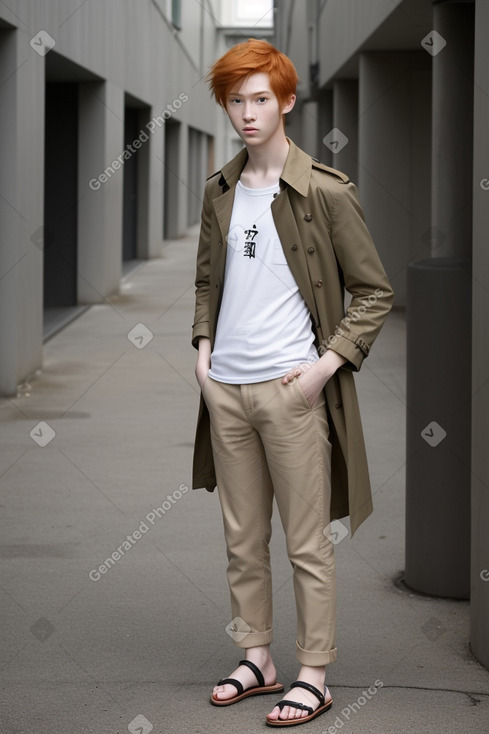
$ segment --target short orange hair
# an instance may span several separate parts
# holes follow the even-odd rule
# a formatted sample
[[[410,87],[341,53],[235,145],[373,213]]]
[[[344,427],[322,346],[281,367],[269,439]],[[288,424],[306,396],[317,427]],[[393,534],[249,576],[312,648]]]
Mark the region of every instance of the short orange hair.
[[[211,92],[218,103],[225,109],[227,96],[234,85],[255,73],[265,73],[269,75],[271,89],[281,104],[285,104],[291,95],[295,93],[298,80],[298,74],[291,60],[267,41],[252,38],[230,48],[212,67],[207,77]]]

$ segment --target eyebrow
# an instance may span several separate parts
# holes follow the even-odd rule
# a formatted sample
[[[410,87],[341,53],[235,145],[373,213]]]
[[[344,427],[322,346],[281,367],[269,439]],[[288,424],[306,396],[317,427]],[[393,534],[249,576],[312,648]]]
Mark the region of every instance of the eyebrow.
[[[270,90],[263,90],[263,91],[251,93],[249,96],[256,96],[266,94],[271,94]],[[245,96],[247,96],[240,93],[231,91],[230,93],[229,91],[229,96],[239,96],[241,97]]]

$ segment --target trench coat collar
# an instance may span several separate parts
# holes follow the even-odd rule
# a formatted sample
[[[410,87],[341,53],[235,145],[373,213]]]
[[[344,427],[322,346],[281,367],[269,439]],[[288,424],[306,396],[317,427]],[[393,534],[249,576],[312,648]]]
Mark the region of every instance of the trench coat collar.
[[[289,150],[280,179],[303,196],[307,196],[311,172],[311,157],[299,148],[288,137]],[[248,158],[248,154],[245,148],[221,169],[221,181],[231,188],[235,186],[238,180]]]

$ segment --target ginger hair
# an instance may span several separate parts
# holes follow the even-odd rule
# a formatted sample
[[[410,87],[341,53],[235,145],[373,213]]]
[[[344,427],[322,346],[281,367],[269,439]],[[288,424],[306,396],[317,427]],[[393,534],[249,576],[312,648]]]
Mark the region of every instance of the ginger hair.
[[[295,94],[298,79],[298,75],[294,65],[290,59],[267,41],[251,38],[246,41],[233,46],[220,58],[215,62],[207,76],[210,89],[218,104],[225,108],[227,97],[233,86],[243,81],[253,73],[266,73],[269,77],[271,90],[279,100],[280,104],[287,104],[291,94]]]

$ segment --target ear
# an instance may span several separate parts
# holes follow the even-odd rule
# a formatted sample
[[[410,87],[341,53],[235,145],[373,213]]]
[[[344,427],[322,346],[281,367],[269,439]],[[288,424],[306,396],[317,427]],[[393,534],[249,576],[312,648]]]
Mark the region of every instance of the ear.
[[[295,104],[296,100],[296,96],[295,94],[291,94],[288,99],[288,100],[284,105],[282,108],[282,114],[286,114],[290,112],[293,108]]]

